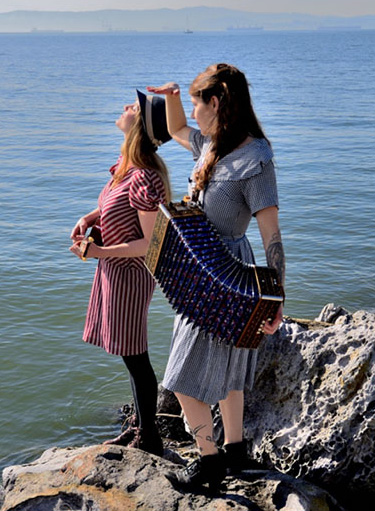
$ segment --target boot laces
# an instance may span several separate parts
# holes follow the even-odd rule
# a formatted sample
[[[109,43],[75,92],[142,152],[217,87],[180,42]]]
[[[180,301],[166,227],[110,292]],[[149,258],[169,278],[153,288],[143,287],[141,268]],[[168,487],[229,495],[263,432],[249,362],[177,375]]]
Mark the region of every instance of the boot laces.
[[[131,428],[135,428],[137,426],[137,422],[138,422],[136,414],[134,414],[125,419],[124,426],[127,426],[127,429]]]
[[[199,470],[200,464],[200,460],[196,460],[190,464],[184,469],[184,473],[189,476],[192,475],[193,475]]]
[[[129,447],[134,447],[139,448],[140,443],[141,439],[141,433],[139,428],[134,428],[136,429],[135,434],[133,439],[129,445]]]

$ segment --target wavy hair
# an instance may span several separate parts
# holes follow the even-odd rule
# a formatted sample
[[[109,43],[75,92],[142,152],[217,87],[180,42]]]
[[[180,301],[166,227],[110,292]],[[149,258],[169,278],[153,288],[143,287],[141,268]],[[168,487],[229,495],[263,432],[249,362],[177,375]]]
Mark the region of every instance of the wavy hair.
[[[211,149],[202,167],[195,175],[196,189],[201,190],[206,187],[212,176],[214,168],[218,161],[238,147],[249,136],[256,138],[264,138],[270,143],[265,135],[253,108],[249,90],[249,85],[244,74],[234,66],[222,62],[208,67],[194,79],[189,89],[189,94],[193,97],[201,98],[207,104],[214,95],[219,99],[219,106],[217,116],[217,128],[211,137],[212,141]]]
[[[151,142],[144,128],[140,110],[136,115],[134,122],[126,136],[125,140],[121,148],[121,153],[123,157],[119,167],[114,175],[112,187],[116,187],[123,179],[130,168],[134,166],[138,168],[151,169],[156,171],[163,183],[167,202],[171,201],[171,188],[168,170],[162,158],[156,152],[156,148]]]

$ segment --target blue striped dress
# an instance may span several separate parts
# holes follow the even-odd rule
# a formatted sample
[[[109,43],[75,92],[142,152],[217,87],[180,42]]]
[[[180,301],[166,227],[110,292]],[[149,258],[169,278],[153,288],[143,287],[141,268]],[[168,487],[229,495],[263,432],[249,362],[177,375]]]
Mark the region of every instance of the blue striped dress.
[[[99,259],[92,287],[83,336],[84,341],[102,348],[111,354],[124,356],[141,354],[147,350],[147,318],[149,305],[155,288],[154,279],[144,265],[144,257],[122,258],[107,257],[109,258]],[[124,178],[115,188],[111,188],[112,178],[105,186],[98,199],[102,236],[104,247],[132,241],[143,237],[137,211],[156,211],[159,204],[165,200],[163,183],[155,171],[146,169],[132,168],[127,173]],[[116,165],[111,168],[112,174],[116,169]]]
[[[249,240],[245,234],[251,219],[257,212],[265,208],[278,205],[278,198],[272,151],[265,139],[253,139],[253,141],[233,151],[218,162],[211,180],[204,193],[200,193],[199,200],[207,216],[214,225],[233,254],[245,262],[254,263],[254,257]],[[194,327],[178,314],[175,320],[170,353],[162,385],[168,390],[190,396],[212,405],[226,398],[230,390],[244,390],[245,386],[252,387],[256,365],[257,351],[239,348],[216,339],[199,329]],[[189,182],[192,183],[194,172],[202,165],[211,141],[197,130],[192,130],[190,134],[190,144],[196,164]]]

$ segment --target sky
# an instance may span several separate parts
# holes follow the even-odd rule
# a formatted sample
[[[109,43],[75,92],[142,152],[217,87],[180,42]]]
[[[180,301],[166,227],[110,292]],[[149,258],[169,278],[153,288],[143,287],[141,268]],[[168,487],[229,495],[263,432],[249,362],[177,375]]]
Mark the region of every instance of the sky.
[[[196,6],[223,7],[247,11],[269,13],[290,12],[320,15],[351,16],[375,15],[375,0],[263,0],[259,3],[259,0],[52,0],[0,0],[0,12],[7,12],[17,10],[73,11],[84,11],[106,9],[130,9],[134,10],[168,8],[177,9]]]

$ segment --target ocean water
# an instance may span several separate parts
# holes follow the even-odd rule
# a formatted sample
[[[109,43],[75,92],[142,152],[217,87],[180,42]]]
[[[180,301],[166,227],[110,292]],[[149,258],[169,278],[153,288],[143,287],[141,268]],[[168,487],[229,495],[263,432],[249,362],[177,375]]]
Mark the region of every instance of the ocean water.
[[[69,252],[71,229],[81,215],[95,208],[98,194],[108,178],[108,169],[117,158],[122,138],[114,123],[125,103],[134,101],[135,89],[172,80],[180,84],[186,110],[191,111],[187,89],[194,76],[212,62],[227,61],[243,69],[250,81],[254,106],[274,147],[280,196],[280,220],[287,260],[286,301],[285,314],[314,319],[326,303],[333,302],[350,310],[374,309],[375,75],[375,31],[350,32],[264,32],[257,34],[80,34],[30,34],[0,35],[0,164],[1,244],[0,340],[1,362],[0,467],[32,460],[48,447],[99,443],[119,431],[118,408],[131,399],[128,378],[120,359],[80,341],[95,264],[94,260],[82,263]],[[150,309],[149,326],[150,353],[159,381],[162,377],[168,354],[174,312],[157,290]],[[175,200],[183,197],[192,163],[189,153],[171,142],[159,150],[170,168]],[[265,261],[255,220],[248,231],[259,265]]]

